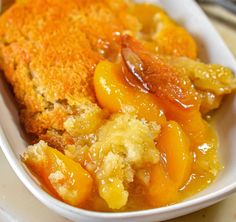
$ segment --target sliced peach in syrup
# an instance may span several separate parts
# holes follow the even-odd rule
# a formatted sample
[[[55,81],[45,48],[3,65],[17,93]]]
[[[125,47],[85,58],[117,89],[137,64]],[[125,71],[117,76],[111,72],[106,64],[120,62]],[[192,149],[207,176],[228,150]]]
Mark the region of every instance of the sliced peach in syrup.
[[[169,177],[161,163],[157,164],[153,167],[152,168],[150,172],[151,180],[150,178],[150,183],[147,189],[148,189],[147,196],[148,201],[151,205],[155,207],[159,207],[167,205],[172,204],[178,201],[179,197],[178,189],[176,185],[174,183]]]
[[[169,121],[162,129],[157,141],[157,146],[161,153],[165,156],[166,160],[166,168],[168,173],[170,177],[175,183],[178,188],[182,187],[186,182],[191,172],[192,164],[193,159],[190,150],[190,145],[188,137],[186,136],[181,127],[178,123],[173,121]]]
[[[162,129],[157,141],[157,146],[161,153],[163,158],[163,161],[159,163],[152,168],[150,172],[150,183],[148,187],[148,200],[152,206],[158,207],[174,203],[178,201],[180,197],[179,190],[186,182],[189,177],[191,172],[192,164],[193,159],[190,150],[190,144],[188,139],[178,123],[173,121],[169,121]]]
[[[37,144],[29,147],[23,156],[23,162],[41,179],[43,183],[49,190],[52,193],[67,203],[77,206],[81,204],[88,199],[92,191],[93,182],[92,178],[88,172],[84,169],[83,169],[79,163],[75,162],[57,150],[49,147],[45,142],[41,141]]]
[[[200,100],[188,77],[167,64],[160,58],[156,54],[152,54],[143,48],[141,44],[128,35],[122,36],[122,47],[121,51],[124,62],[129,72],[126,72],[126,78],[132,82],[134,78],[136,79],[143,88],[145,90],[154,96],[164,111],[168,119],[178,121],[185,131],[190,136],[194,143],[200,143],[202,142],[207,128],[199,110],[200,104]]]
[[[156,100],[154,96],[150,94],[132,87],[127,84],[123,77],[123,72],[121,68],[121,65],[117,65],[107,61],[102,61],[97,65],[94,76],[94,85],[97,99],[99,103],[102,107],[107,109],[111,112],[118,112],[129,107],[132,107],[134,113],[140,118],[144,118],[149,121],[155,121],[160,124],[163,125],[166,121],[165,117]]]

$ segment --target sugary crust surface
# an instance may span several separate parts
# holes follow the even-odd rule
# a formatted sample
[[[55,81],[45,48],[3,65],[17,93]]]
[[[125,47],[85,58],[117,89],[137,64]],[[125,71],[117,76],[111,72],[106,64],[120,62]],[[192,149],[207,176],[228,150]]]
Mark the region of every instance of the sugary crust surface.
[[[139,27],[137,20],[127,13],[125,9],[127,5],[121,1],[91,0],[32,0],[25,3],[16,3],[6,12],[0,17],[0,67],[4,72],[7,79],[12,86],[17,99],[20,105],[20,114],[21,120],[27,131],[45,139],[51,142],[56,140],[57,145],[62,141],[67,141],[67,138],[63,138],[64,130],[63,123],[68,115],[72,115],[77,112],[75,104],[77,100],[85,97],[91,101],[95,101],[92,80],[94,69],[97,63],[102,60],[106,56],[111,56],[108,48],[114,52],[119,49],[119,38],[121,33],[128,31],[135,34]]]

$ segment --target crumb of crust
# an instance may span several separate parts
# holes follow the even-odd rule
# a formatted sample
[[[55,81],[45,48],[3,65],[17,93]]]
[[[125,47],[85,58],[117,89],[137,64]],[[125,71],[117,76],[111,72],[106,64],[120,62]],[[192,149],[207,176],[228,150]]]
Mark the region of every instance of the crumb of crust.
[[[135,115],[127,113],[122,114],[114,114],[97,130],[96,137],[92,137],[94,140],[91,146],[81,144],[69,145],[65,147],[64,153],[71,158],[79,162],[89,171],[94,175],[97,181],[100,196],[106,201],[110,208],[118,209],[125,205],[128,199],[128,187],[129,183],[133,182],[137,172],[140,181],[145,184],[148,184],[148,172],[142,174],[138,171],[149,165],[156,164],[159,160],[159,153],[154,141],[158,135],[161,127],[155,123],[137,119]]]

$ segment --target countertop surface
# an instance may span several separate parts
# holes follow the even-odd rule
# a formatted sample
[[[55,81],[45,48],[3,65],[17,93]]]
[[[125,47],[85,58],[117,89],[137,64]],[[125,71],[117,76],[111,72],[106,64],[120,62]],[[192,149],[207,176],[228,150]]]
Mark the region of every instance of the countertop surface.
[[[42,204],[27,190],[14,173],[10,167],[1,150],[0,151],[0,218],[0,222],[43,222],[68,222],[68,220],[61,217],[50,210]],[[229,197],[225,200],[215,205],[192,214],[169,221],[170,222],[199,222],[197,221],[206,222],[236,222],[236,194]],[[236,17],[222,9],[216,6],[202,5],[203,8],[208,15],[214,25],[224,39],[235,56],[236,56]]]

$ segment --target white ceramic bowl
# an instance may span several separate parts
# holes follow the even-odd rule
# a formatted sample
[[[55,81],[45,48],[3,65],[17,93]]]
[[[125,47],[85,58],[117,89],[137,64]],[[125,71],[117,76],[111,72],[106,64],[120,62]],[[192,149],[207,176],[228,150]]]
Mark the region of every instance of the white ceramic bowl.
[[[236,98],[232,96],[226,100],[224,105],[219,111],[216,117],[216,128],[218,132],[220,141],[220,146],[219,150],[224,169],[215,182],[202,192],[180,203],[170,206],[148,210],[120,213],[101,213],[84,210],[73,207],[55,199],[42,190],[27,172],[21,163],[20,156],[24,151],[27,144],[20,126],[16,108],[13,97],[9,91],[5,82],[1,75],[0,84],[0,145],[11,166],[20,179],[29,190],[44,204],[61,215],[74,221],[93,222],[123,222],[160,221],[169,219],[193,212],[213,204],[223,199],[236,190],[236,139],[233,138],[236,136]],[[147,2],[157,3],[164,7],[171,16],[189,30],[197,40],[200,51],[200,56],[205,62],[218,63],[226,66],[230,68],[236,73],[236,64],[233,56],[199,7],[191,0],[160,0],[158,1],[150,0]]]

